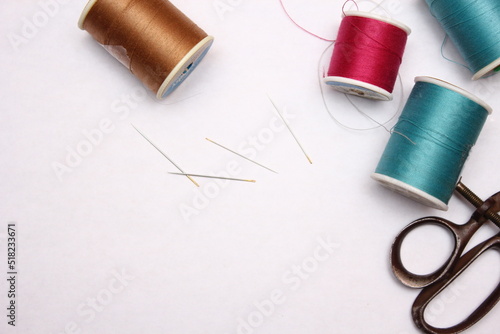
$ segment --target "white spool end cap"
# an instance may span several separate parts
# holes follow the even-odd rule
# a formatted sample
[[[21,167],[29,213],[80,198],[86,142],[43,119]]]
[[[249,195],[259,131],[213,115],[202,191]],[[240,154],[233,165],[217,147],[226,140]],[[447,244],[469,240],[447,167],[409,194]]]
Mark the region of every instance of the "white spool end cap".
[[[371,178],[378,182],[385,187],[390,189],[402,195],[412,199],[420,203],[433,208],[445,211],[449,210],[448,209],[448,205],[442,201],[431,195],[419,189],[394,178],[382,174],[376,173],[371,174]]]
[[[86,19],[91,9],[95,4],[98,0],[89,0],[89,1],[83,10],[78,22],[78,27],[83,30],[84,29],[83,26]]]
[[[157,92],[156,98],[160,99],[164,98],[176,89],[189,75],[201,61],[208,51],[212,44],[214,39],[212,36],[207,36],[192,48],[181,60],[174,68],[161,85]]]
[[[411,34],[411,29],[406,25],[396,20],[380,15],[372,13],[359,11],[347,11],[342,15],[345,16],[355,16],[368,18],[376,20],[390,24],[404,31],[409,35]]]
[[[472,80],[477,80],[490,75],[495,74],[498,70],[496,71],[497,67],[498,68],[500,69],[500,58],[497,59],[490,64],[485,67],[473,75]]]
[[[386,90],[375,85],[358,80],[337,76],[328,76],[323,79],[325,83],[341,93],[353,95],[374,100],[389,101],[393,99],[393,95]]]

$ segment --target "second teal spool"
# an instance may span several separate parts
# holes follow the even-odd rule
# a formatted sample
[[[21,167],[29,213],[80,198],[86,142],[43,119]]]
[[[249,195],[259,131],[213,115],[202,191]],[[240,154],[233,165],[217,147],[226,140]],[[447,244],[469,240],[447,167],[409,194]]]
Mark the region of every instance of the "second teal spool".
[[[469,68],[474,74],[473,78],[474,80],[486,77],[500,70],[500,1],[496,0],[426,0],[431,12],[440,23],[466,62]]]

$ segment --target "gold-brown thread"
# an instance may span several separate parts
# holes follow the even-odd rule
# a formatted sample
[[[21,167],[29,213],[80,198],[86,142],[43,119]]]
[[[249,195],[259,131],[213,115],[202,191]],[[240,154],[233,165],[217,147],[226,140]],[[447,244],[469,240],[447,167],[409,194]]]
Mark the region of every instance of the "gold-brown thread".
[[[81,23],[81,28],[89,32],[97,42],[101,44],[105,49],[124,65],[153,92],[157,93],[160,88],[167,78],[188,53],[208,35],[170,2],[165,0],[98,0],[93,2],[88,12]]]

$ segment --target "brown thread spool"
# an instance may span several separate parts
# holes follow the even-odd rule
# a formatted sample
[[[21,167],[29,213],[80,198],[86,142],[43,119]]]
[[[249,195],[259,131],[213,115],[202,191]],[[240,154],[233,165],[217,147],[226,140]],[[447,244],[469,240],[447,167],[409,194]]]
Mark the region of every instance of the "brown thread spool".
[[[164,98],[177,88],[194,69],[206,54],[213,42],[213,37],[208,35],[173,5],[169,1],[163,0],[90,0],[84,10],[79,21],[79,29],[86,30],[112,55],[125,66],[150,89],[155,92],[158,99]]]

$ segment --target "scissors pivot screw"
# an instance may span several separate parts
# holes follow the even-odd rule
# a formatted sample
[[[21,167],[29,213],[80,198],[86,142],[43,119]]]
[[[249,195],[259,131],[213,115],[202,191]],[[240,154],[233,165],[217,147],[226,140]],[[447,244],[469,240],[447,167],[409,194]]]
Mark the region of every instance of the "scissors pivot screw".
[[[466,186],[460,181],[459,181],[455,188],[458,193],[460,194],[469,202],[475,207],[477,208],[481,207],[484,203],[482,199],[473,192]],[[500,216],[496,213],[489,210],[485,212],[484,216],[500,227]]]

